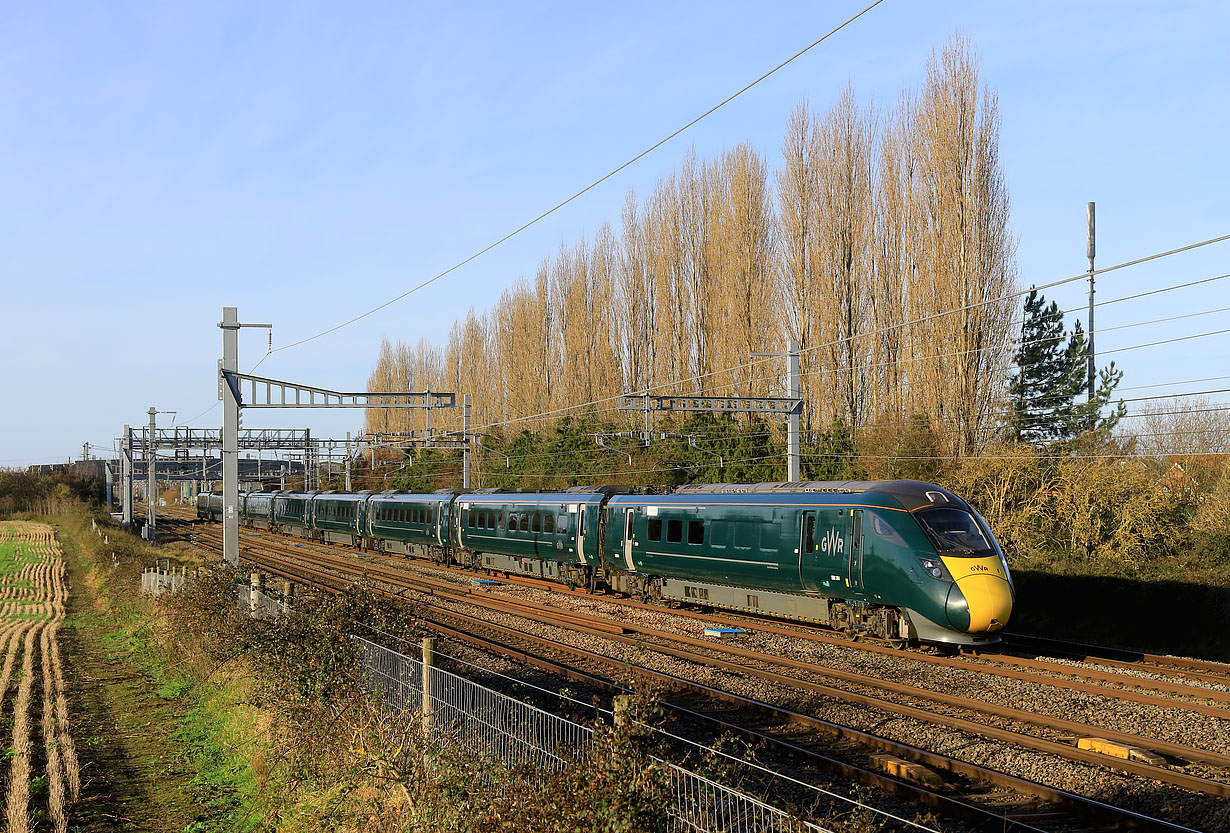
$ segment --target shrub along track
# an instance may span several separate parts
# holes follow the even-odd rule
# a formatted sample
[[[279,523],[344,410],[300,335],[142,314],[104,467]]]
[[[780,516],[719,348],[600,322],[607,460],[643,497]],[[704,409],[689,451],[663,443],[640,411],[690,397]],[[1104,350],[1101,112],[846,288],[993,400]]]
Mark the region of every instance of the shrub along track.
[[[365,578],[393,588],[390,595],[414,589],[432,597],[433,618],[437,612],[464,628],[447,628],[457,639],[482,621],[458,607],[477,606],[487,610],[487,618],[518,617],[621,643],[634,652],[652,651],[679,661],[676,665],[693,664],[756,680],[783,691],[793,690],[917,720],[1098,766],[1108,765],[1107,757],[1078,749],[1059,740],[1036,737],[1029,732],[971,721],[966,714],[991,714],[1009,724],[1027,722],[1046,729],[1046,733],[1089,733],[1093,727],[963,698],[956,698],[913,687],[711,642],[617,620],[558,610],[549,606],[471,594],[455,583],[411,576],[374,562],[305,551],[302,547],[274,546],[268,541],[256,547],[246,546],[247,554],[271,572],[332,587]],[[786,718],[884,750],[931,765],[951,780],[973,780],[994,784],[1054,801],[1081,802],[1075,796],[972,764],[795,713]],[[538,639],[539,648],[551,648],[642,675],[654,675],[676,687],[688,685],[739,704],[740,708],[773,709],[744,695],[724,692],[643,667],[639,659],[633,663],[548,639]],[[1120,768],[1193,791],[1228,797],[1230,789],[1225,783],[1130,761],[1115,761]],[[1227,756],[1178,744],[1152,741],[1147,742],[1182,760],[1200,761],[1212,770],[1230,765]],[[535,640],[521,628],[486,621],[486,628],[504,629],[503,639]],[[1100,733],[1125,742],[1143,740],[1125,733]],[[912,705],[920,700],[930,701],[939,711],[929,711]],[[842,683],[856,690],[836,688],[815,678]],[[1106,819],[1111,811],[1099,805],[1097,813]],[[888,689],[897,699],[887,699],[882,690]],[[206,541],[213,535],[207,531],[199,536]],[[864,780],[870,775],[862,770],[858,777]],[[934,793],[930,805],[938,806]]]
[[[11,746],[3,811],[9,833],[32,830],[36,819],[45,814],[58,832],[67,831],[67,808],[80,794],[81,778],[74,742],[69,730],[65,678],[57,638],[65,613],[66,588],[63,554],[49,525],[24,522],[0,522],[0,617],[0,651],[4,654],[0,671],[0,716],[8,716],[12,723]],[[41,749],[35,741],[35,725],[42,737]]]

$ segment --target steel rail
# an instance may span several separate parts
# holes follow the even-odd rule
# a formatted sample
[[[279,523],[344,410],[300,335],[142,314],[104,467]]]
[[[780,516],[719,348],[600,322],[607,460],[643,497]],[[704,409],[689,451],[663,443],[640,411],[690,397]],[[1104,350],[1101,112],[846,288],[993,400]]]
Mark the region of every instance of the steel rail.
[[[1230,784],[1175,772],[1141,762],[1116,758],[965,719],[888,701],[781,674],[648,641],[635,636],[623,636],[602,631],[595,634],[639,648],[650,648],[683,660],[745,674],[751,673],[774,684],[807,689],[822,695],[920,720],[1092,765],[1118,769],[1200,793],[1230,798]],[[1019,721],[1154,749],[1183,759],[1199,761],[1216,766],[1230,766],[1230,756],[1060,719],[1050,718],[966,698],[951,697],[913,687],[780,658],[768,660],[763,654],[624,623],[626,627],[636,632],[749,660],[774,663],[795,670],[801,670],[859,685],[887,688],[895,693]],[[461,601],[497,610],[505,605],[460,590],[448,593]],[[370,577],[373,572],[369,567],[357,568],[352,559],[331,555],[335,568]],[[378,579],[413,589],[413,581],[402,571],[380,570]],[[536,608],[540,615],[551,617],[554,608],[517,603],[518,607]],[[525,615],[505,607],[501,612]],[[440,589],[438,581],[430,594]],[[297,557],[304,558],[304,553],[293,553]]]
[[[1204,660],[1098,646],[1077,642],[1023,634],[1005,634],[1005,638],[1013,645],[1025,650],[1040,649],[1106,666],[1142,670],[1154,665],[1167,669],[1164,673],[1226,685],[1230,685],[1230,664]]]
[[[489,630],[617,669],[624,673],[691,690],[709,696],[887,752],[963,777],[1006,788],[1104,820],[1113,819],[1117,829],[1154,830],[1181,833],[1191,829],[1121,808],[944,755],[795,712],[564,643],[448,609],[434,608],[434,612],[459,621],[470,627]],[[722,721],[668,701],[663,701],[667,706],[690,717],[698,717],[732,731],[764,739],[787,751],[799,750],[816,763],[831,763],[840,773],[918,801],[921,805],[951,811],[994,824],[996,830],[1035,831],[1039,829],[979,805],[967,803],[916,785],[781,741],[768,735]],[[622,686],[571,667],[433,620],[428,627],[485,651],[499,653],[578,682],[603,685],[613,690],[624,690]],[[291,579],[297,578],[300,569],[345,588],[355,582],[292,562],[290,571],[258,560],[257,565]],[[377,587],[368,589],[392,601],[407,602],[403,595]],[[339,588],[311,582],[335,593]]]

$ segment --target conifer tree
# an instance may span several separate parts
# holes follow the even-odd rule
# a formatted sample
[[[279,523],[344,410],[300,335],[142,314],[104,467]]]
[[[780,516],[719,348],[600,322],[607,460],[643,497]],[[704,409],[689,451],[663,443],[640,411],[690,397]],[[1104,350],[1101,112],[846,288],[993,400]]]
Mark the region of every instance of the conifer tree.
[[[1127,412],[1122,402],[1106,415],[1102,415],[1123,375],[1112,362],[1099,372],[1099,384],[1092,399],[1077,401],[1087,393],[1088,343],[1079,320],[1075,321],[1072,333],[1065,332],[1062,313],[1054,301],[1048,306],[1035,289],[1025,299],[1021,338],[1015,358],[1017,371],[1009,386],[1012,405],[1011,429],[1019,441],[1040,445],[1063,444],[1082,436],[1105,440]]]
[[[1071,405],[1071,361],[1064,343],[1065,337],[1063,314],[1055,301],[1046,307],[1044,298],[1034,288],[1025,300],[1020,342],[1014,361],[1018,371],[1011,381],[1009,390],[1013,409],[1011,428],[1018,441],[1043,445],[1061,437],[1061,421],[1056,416]]]
[[[1114,390],[1122,379],[1124,373],[1116,368],[1114,362],[1097,372],[1097,384],[1093,398],[1077,403],[1078,398],[1087,394],[1087,382],[1089,345],[1078,318],[1068,342],[1065,357],[1068,367],[1067,391],[1068,397],[1066,405],[1058,414],[1061,429],[1059,438],[1066,443],[1082,435],[1098,441],[1106,441],[1118,423],[1126,414],[1126,407],[1121,400],[1115,408],[1103,416],[1102,412],[1110,403]]]

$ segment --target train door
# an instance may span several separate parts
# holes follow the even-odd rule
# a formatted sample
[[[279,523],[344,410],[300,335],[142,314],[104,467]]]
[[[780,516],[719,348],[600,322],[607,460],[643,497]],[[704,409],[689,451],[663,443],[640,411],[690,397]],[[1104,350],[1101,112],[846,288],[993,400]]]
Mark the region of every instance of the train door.
[[[845,593],[850,584],[849,573],[851,555],[850,540],[850,515],[846,510],[838,508],[820,508],[814,511],[804,511],[800,529],[800,567],[802,584],[805,589],[841,595]]]
[[[849,561],[849,581],[851,590],[862,595],[864,589],[863,572],[863,537],[862,532],[863,510],[851,510],[851,541]]]
[[[820,587],[822,569],[816,532],[817,526],[817,513],[813,511],[804,511],[801,518],[798,547],[800,570],[800,580],[805,590],[816,590]]]
[[[623,543],[625,560],[627,569],[631,572],[636,572],[634,547],[635,541],[634,533],[635,517],[635,510],[628,507],[625,511],[624,532]]]
[[[437,542],[440,546],[444,546],[443,533],[443,503],[436,503],[434,506],[434,515],[435,537]]]
[[[585,543],[586,537],[586,522],[587,514],[585,505],[580,505],[576,528],[576,543],[577,553],[582,563],[586,563]]]

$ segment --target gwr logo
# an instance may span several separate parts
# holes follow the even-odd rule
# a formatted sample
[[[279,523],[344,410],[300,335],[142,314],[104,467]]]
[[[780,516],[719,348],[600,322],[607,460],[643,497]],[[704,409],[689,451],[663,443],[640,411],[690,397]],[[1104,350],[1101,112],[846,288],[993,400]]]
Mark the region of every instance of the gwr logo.
[[[826,533],[820,544],[821,551],[827,554],[840,554],[844,552],[844,539],[835,528],[830,528]]]

